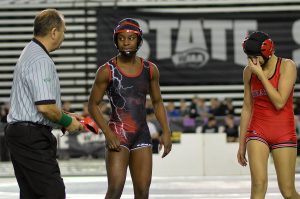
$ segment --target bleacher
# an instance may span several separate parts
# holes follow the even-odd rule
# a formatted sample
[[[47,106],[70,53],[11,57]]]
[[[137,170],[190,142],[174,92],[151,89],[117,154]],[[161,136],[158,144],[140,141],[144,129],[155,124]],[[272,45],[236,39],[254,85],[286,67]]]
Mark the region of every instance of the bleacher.
[[[56,64],[61,84],[62,100],[68,100],[73,102],[74,109],[81,110],[83,102],[87,101],[89,90],[94,78],[94,75],[97,68],[96,61],[96,10],[92,8],[78,7],[75,8],[70,5],[59,9],[64,13],[67,26],[67,32],[61,49],[52,53],[52,57]],[[14,66],[23,48],[32,38],[34,16],[42,8],[28,8],[26,2],[20,7],[12,5],[10,9],[6,8],[0,8],[0,91],[0,102],[8,102],[11,88],[14,68]]]

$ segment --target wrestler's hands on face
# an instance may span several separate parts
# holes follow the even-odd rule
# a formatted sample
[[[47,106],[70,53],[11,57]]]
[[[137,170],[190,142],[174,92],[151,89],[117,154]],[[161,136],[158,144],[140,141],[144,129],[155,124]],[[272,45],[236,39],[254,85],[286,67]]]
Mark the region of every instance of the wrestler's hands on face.
[[[253,74],[257,75],[257,76],[260,80],[263,74],[264,75],[261,65],[261,61],[260,56],[248,56],[248,65],[250,69]]]

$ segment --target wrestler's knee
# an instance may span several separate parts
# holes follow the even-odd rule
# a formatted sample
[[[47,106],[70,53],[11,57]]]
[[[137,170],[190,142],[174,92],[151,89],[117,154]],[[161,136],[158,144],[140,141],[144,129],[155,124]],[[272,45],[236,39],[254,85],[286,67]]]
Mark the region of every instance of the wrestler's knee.
[[[261,192],[265,192],[267,189],[267,180],[256,180],[252,182],[252,188],[254,191]]]
[[[109,186],[107,191],[105,199],[119,199],[121,197],[123,189],[123,187],[119,186]]]
[[[149,191],[138,191],[136,192],[135,193],[135,198],[138,199],[148,199],[149,195]]]
[[[145,185],[146,186],[139,186],[134,188],[134,190],[135,198],[142,199],[147,199],[149,196],[149,186]]]
[[[106,194],[105,199],[120,199],[121,197],[121,193],[113,192],[109,192],[109,190]]]
[[[287,183],[288,184],[283,184],[279,186],[281,193],[283,197],[283,198],[288,199],[292,199],[293,197],[296,193],[295,187],[291,184]]]

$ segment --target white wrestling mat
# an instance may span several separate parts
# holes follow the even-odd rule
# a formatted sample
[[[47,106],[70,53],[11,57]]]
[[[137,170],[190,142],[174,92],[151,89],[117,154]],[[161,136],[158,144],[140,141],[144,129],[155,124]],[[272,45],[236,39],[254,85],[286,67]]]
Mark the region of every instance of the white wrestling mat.
[[[171,199],[217,199],[221,198],[232,199],[249,199],[250,195],[250,176],[202,176],[194,177],[153,177],[153,178],[150,190],[150,199],[158,199],[162,198]],[[87,176],[85,177],[64,177],[65,185],[66,185],[67,199],[95,199],[104,198],[107,186],[106,176],[93,176],[91,177]],[[18,199],[18,186],[14,178],[0,178],[0,199]],[[276,176],[269,176],[269,184],[266,199],[282,199],[277,185]],[[131,180],[129,177],[125,185],[122,197],[124,199],[130,199],[134,198]],[[300,175],[296,174],[296,186],[298,191],[300,191]]]

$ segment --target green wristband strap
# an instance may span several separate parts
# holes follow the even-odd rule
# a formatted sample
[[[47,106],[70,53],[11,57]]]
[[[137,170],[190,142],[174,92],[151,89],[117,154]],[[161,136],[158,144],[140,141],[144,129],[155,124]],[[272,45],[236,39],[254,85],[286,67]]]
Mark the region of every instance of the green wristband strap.
[[[64,127],[68,127],[72,122],[72,117],[71,117],[68,115],[62,112],[62,115],[59,121],[57,122]]]

